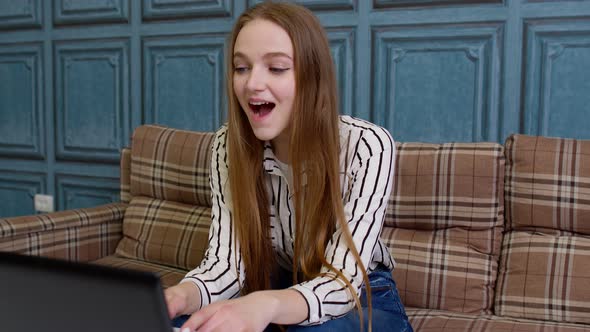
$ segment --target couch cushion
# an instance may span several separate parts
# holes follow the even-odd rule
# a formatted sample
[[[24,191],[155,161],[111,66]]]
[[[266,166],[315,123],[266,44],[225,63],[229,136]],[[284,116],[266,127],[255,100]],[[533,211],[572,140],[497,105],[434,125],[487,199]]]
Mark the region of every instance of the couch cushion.
[[[208,235],[211,222],[211,208],[174,202],[139,196],[133,197],[125,213],[123,225],[123,237],[116,249],[116,254],[122,257],[135,259],[158,264],[162,264],[183,269],[192,269],[199,265],[208,246]]]
[[[513,135],[506,140],[507,165],[506,170],[506,208],[507,228],[512,229],[526,228],[531,230],[535,227],[557,229],[585,234],[590,234],[590,141],[541,137],[521,135]]]
[[[506,195],[507,215],[507,226],[511,230],[505,237],[503,242],[495,306],[496,314],[507,316],[568,322],[579,322],[590,323],[590,240],[590,141],[528,136],[522,135],[513,135],[506,141],[507,169]]]
[[[427,332],[470,332],[474,331],[483,332],[584,332],[590,332],[590,326],[586,326],[578,324],[568,324],[545,321],[539,321],[523,319],[510,318],[487,315],[473,315],[456,313],[445,311],[405,308],[414,331]]]
[[[577,236],[572,233],[558,230],[545,230],[544,232],[512,231],[505,236],[502,251],[501,265],[496,302],[496,311],[498,315],[567,322],[577,322],[590,323],[590,237]]]
[[[409,306],[422,308],[448,310],[469,313],[491,313],[503,225],[503,185],[504,163],[503,146],[493,143],[476,143],[432,144],[405,143],[397,145],[397,152],[394,187],[390,199],[382,236],[397,263],[394,274],[403,302]]]
[[[132,140],[131,157],[130,196],[144,196],[158,199],[205,206],[211,206],[209,180],[211,157],[211,146],[214,136],[213,132],[202,133],[180,130],[149,125],[145,125],[137,128],[134,132]]]
[[[176,285],[183,278],[187,271],[182,269],[178,269],[157,264],[150,263],[143,261],[120,257],[113,255],[107,256],[92,262],[96,264],[128,269],[143,271],[154,273],[160,278],[163,287],[165,288]]]

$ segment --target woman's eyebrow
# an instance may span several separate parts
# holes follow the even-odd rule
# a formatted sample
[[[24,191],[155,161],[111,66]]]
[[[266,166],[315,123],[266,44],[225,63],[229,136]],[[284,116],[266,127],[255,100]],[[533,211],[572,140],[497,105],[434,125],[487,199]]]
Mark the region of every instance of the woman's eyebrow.
[[[291,56],[283,52],[271,52],[267,53],[262,57],[266,58],[283,57],[285,57],[291,60],[292,60]]]
[[[285,57],[289,59],[290,60],[292,60],[291,55],[290,57],[287,53],[281,52],[271,52],[264,54],[263,57],[264,58]],[[239,58],[248,59],[248,58],[244,53],[237,51],[239,52],[235,52],[233,56],[234,59]]]
[[[233,56],[234,59],[238,58],[242,58],[247,59],[247,56],[244,54],[240,52],[235,52]]]

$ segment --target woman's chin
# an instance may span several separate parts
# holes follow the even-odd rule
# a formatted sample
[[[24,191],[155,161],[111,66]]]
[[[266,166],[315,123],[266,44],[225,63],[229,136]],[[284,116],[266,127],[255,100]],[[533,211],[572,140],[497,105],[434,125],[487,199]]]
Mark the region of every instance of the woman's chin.
[[[255,128],[253,127],[252,129],[255,136],[261,141],[270,141],[274,139],[279,134],[274,133],[274,131],[266,128]]]

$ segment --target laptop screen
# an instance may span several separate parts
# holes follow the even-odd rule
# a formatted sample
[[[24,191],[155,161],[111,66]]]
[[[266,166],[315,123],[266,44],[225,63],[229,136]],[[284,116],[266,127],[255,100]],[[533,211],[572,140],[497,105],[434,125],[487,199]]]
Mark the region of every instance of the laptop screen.
[[[0,252],[0,330],[5,331],[93,331],[128,332],[132,331],[151,332],[168,332],[172,331],[159,278],[151,273],[80,263]]]

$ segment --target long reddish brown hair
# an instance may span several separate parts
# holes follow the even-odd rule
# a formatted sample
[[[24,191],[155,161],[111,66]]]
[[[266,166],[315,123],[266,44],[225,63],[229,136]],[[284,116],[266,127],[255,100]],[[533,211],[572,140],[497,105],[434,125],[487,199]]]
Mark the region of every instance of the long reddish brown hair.
[[[353,287],[339,270],[333,267],[325,258],[326,247],[338,224],[343,231],[343,238],[362,272],[365,284],[369,287],[367,273],[354,244],[344,214],[339,173],[339,117],[335,73],[327,37],[319,21],[309,10],[295,4],[265,2],[248,9],[238,18],[230,37],[227,60],[227,93],[229,97],[228,132],[227,141],[229,176],[236,239],[240,245],[246,276],[242,289],[243,294],[270,288],[270,277],[276,264],[270,233],[269,201],[266,190],[263,163],[264,142],[257,139],[234,93],[232,76],[234,72],[233,57],[234,47],[238,34],[245,25],[256,19],[268,20],[282,27],[290,36],[294,51],[295,95],[290,126],[291,133],[289,152],[289,158],[293,172],[295,215],[295,237],[293,267],[293,283],[299,282],[297,272],[301,272],[305,281],[319,276],[321,267],[325,266],[337,275],[339,280],[345,284],[353,295],[362,320],[362,312],[359,299]],[[370,305],[370,289],[367,293]]]

